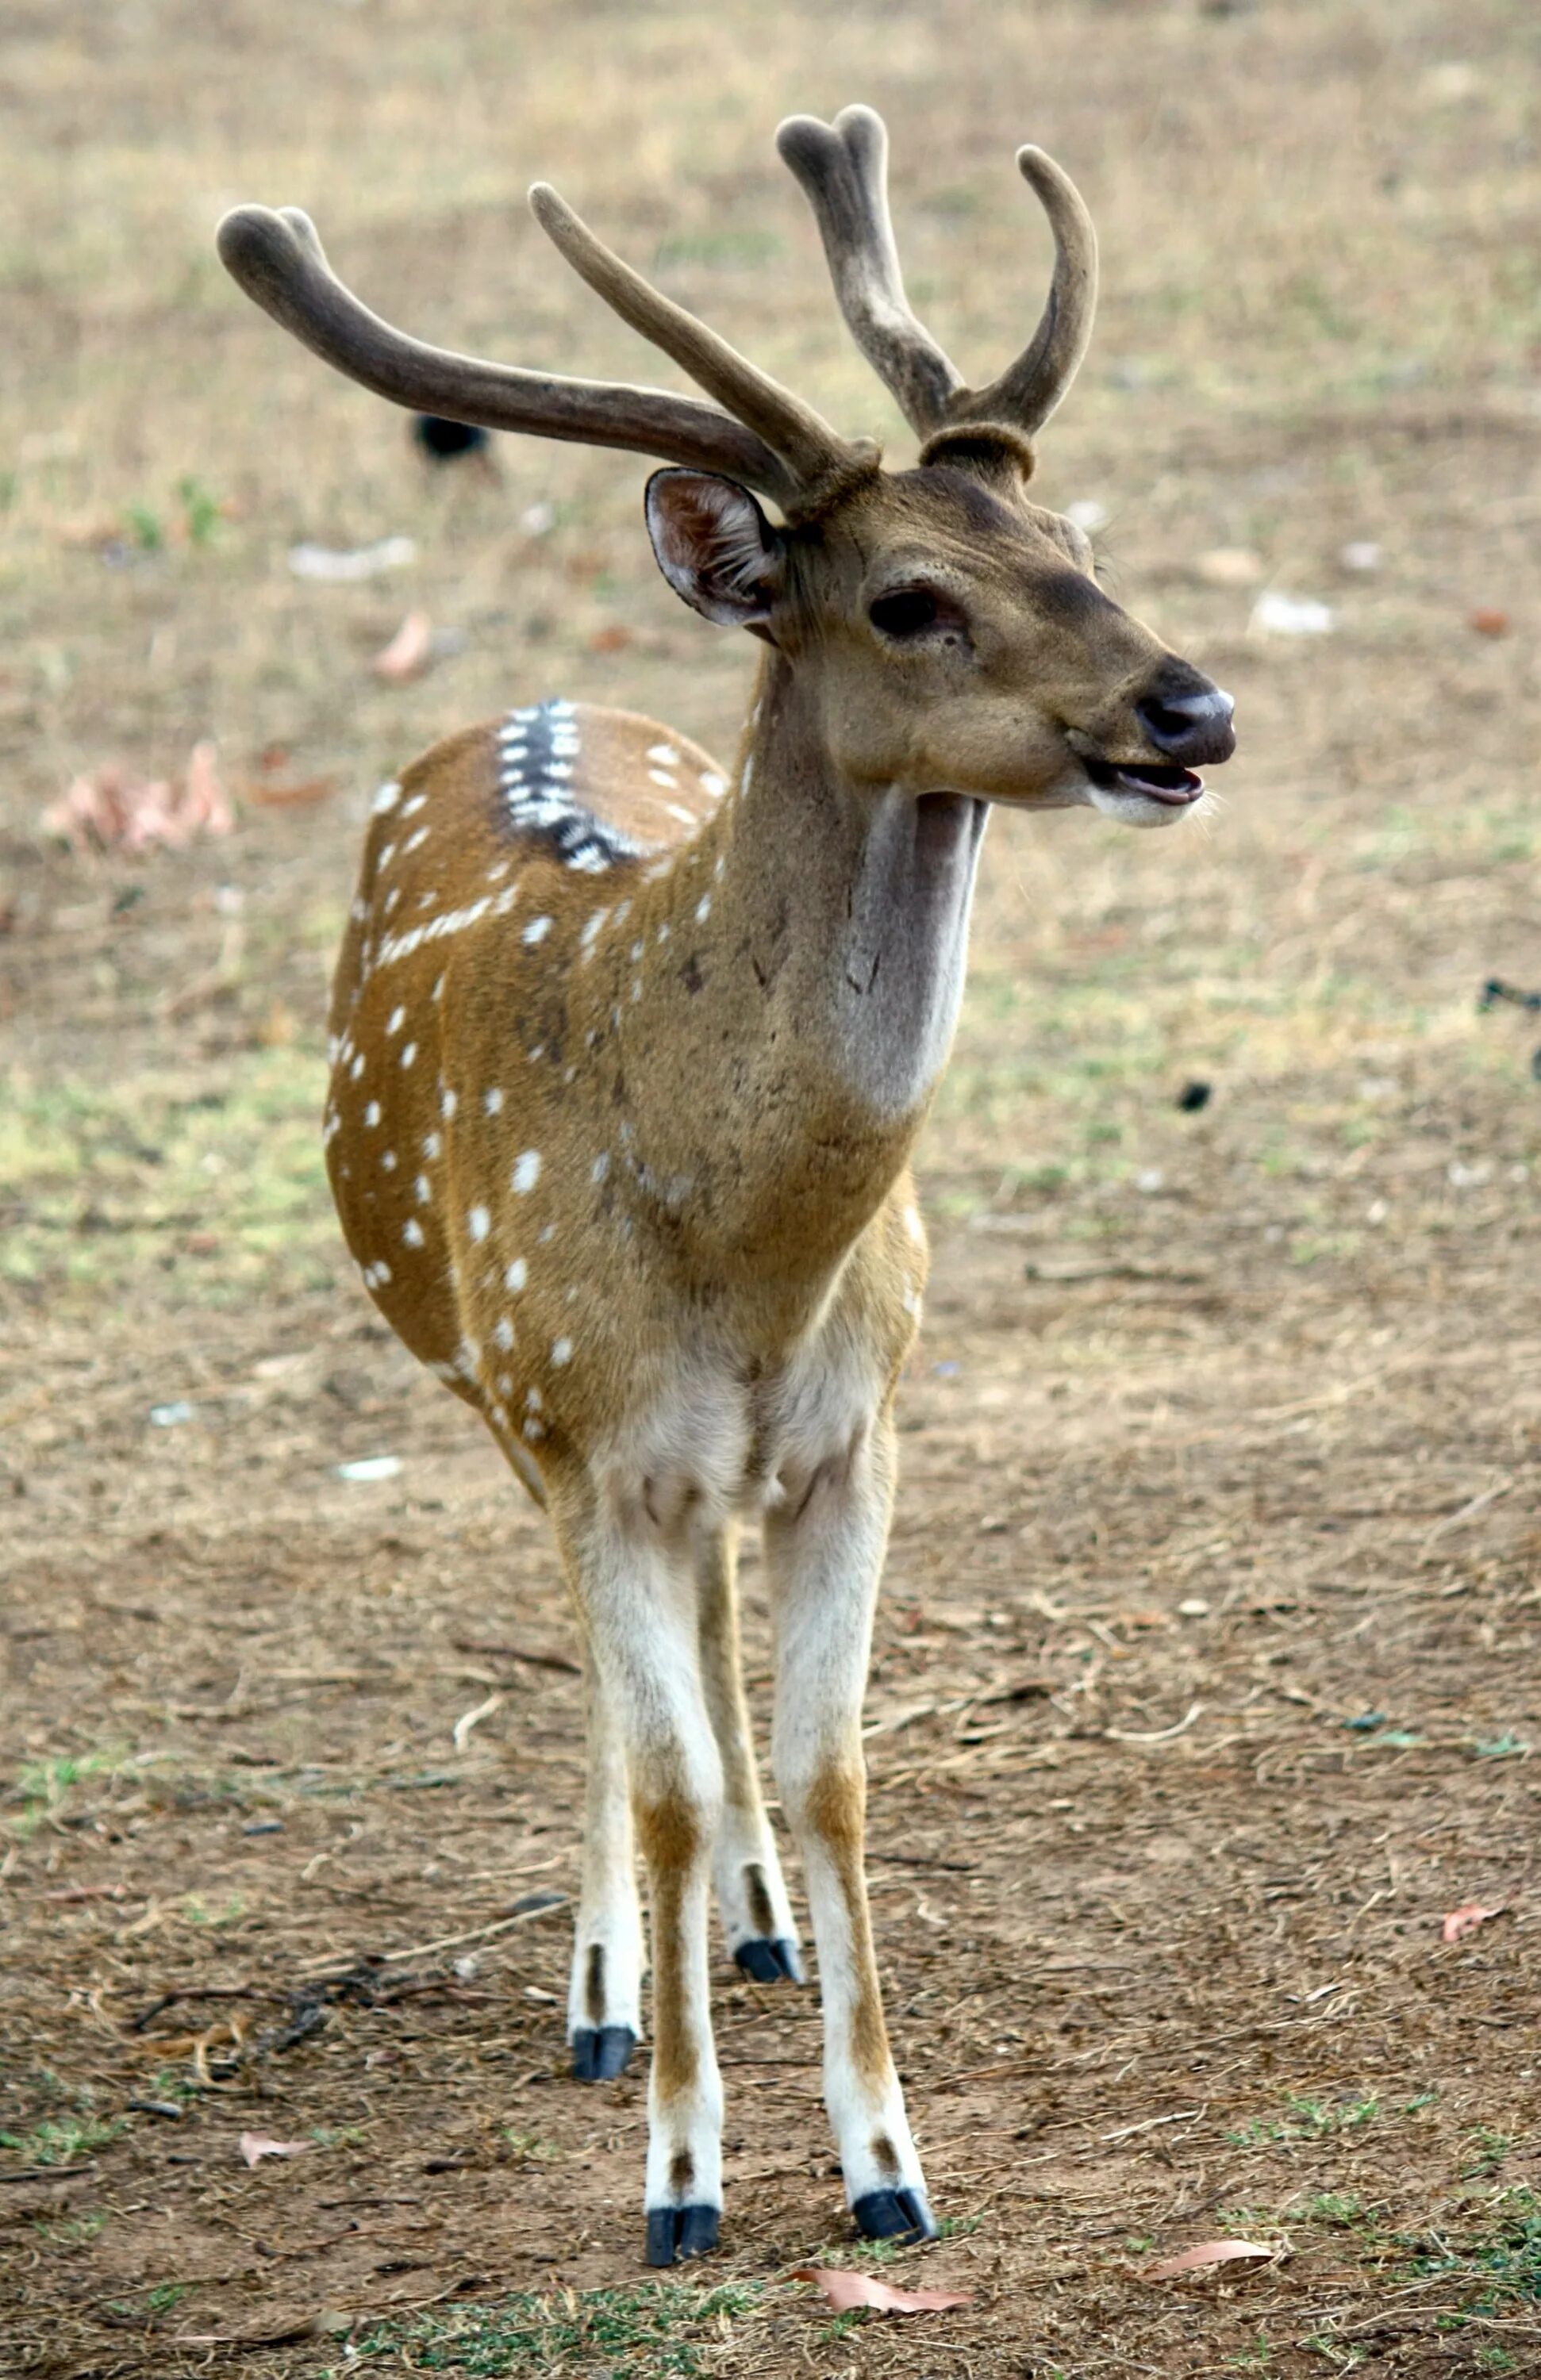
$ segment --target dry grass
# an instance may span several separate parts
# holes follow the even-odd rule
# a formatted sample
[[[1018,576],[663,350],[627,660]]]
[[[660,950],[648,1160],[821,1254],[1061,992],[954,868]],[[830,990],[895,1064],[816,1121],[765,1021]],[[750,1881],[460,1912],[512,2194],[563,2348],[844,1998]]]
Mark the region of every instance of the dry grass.
[[[6,122],[0,994],[10,1031],[0,1136],[7,1773],[0,2080],[3,2367],[37,2375],[424,2369],[1023,2375],[1530,2372],[1541,2355],[1535,1985],[1541,1305],[1535,1287],[1536,1023],[1474,1002],[1489,974],[1537,983],[1534,34],[1519,5],[1076,6],[870,10],[217,5],[12,9],[0,82]],[[547,690],[625,701],[730,746],[746,662],[684,614],[647,565],[632,463],[509,444],[499,485],[420,478],[395,417],[292,350],[221,281],[208,230],[231,199],[301,200],[363,293],[423,334],[595,374],[654,370],[540,243],[517,193],[544,171],[639,261],[852,429],[894,425],[836,329],[813,234],[768,140],[778,114],[861,95],[890,116],[911,290],[972,372],[994,369],[1036,300],[1044,241],[1008,161],[1026,135],[1065,158],[1098,212],[1107,292],[1094,359],[1043,451],[1050,500],[1098,499],[1119,589],[1238,694],[1244,747],[1208,830],[1123,839],[1083,817],[991,832],[968,1013],[922,1172],[940,1244],[869,1711],[878,1937],[924,2154],[952,2237],[896,2271],[974,2289],[975,2309],[912,2325],[835,2321],[784,2276],[811,2254],[849,2255],[817,2103],[816,2010],[722,1981],[730,2218],[712,2273],[660,2296],[637,2267],[642,2082],[579,2095],[560,2079],[564,1910],[516,1904],[575,1885],[576,1696],[566,1624],[543,1533],[457,1410],[383,1339],[346,1275],[314,1144],[324,976],[348,889],[362,789],[447,726]],[[335,774],[346,791],[305,811],[247,807],[235,840],[142,864],[65,857],[34,827],[72,771],[115,753],[162,771],[212,733],[233,784]],[[1338,607],[1330,639],[1268,642],[1197,558],[1242,544],[1278,587]],[[412,534],[413,569],[355,589],[296,581],[289,544]],[[412,601],[463,642],[419,684],[384,687],[366,664]],[[1280,2243],[1260,2273],[1152,2286],[1152,2259],[1229,2229]],[[312,2144],[249,2174],[235,2147],[248,2127]],[[1448,1949],[1439,1916],[1469,1900],[1509,1912]],[[350,1487],[338,1463],[399,1452],[398,1480]],[[1344,540],[1378,542],[1378,573],[1344,572]],[[503,1700],[457,1750],[455,1720],[495,1693]]]

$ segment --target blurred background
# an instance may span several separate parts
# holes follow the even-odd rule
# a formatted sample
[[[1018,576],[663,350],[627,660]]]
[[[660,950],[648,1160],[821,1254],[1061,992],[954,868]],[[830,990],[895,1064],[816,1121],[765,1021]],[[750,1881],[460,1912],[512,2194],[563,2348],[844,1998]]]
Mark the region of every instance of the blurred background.
[[[392,2309],[479,2277],[489,2289],[605,2289],[633,2270],[639,2085],[575,2107],[560,2069],[561,1913],[468,1952],[479,1984],[437,1947],[572,1880],[576,1687],[554,1565],[473,1424],[382,1333],[344,1261],[317,1132],[326,995],[370,789],[439,735],[549,693],[653,714],[732,760],[752,654],[688,614],[658,577],[634,458],[500,438],[440,462],[258,313],[224,277],[212,230],[232,203],[300,203],[339,273],[419,335],[514,363],[670,382],[671,370],[563,268],[522,192],[552,177],[605,238],[835,421],[912,443],[840,326],[808,210],[771,146],[784,114],[866,100],[888,120],[893,204],[913,301],[977,382],[1022,344],[1049,273],[1041,213],[1013,174],[1024,138],[1071,171],[1098,223],[1102,299],[1079,384],[1041,440],[1037,493],[1094,532],[1110,588],[1238,698],[1239,748],[1207,816],[1159,837],[1087,815],[995,820],[956,1055],[919,1168],[938,1251],[871,1708],[880,1934],[952,2277],[982,2293],[949,2332],[983,2372],[1347,2368],[1388,2263],[1412,2293],[1397,2370],[1522,2369],[1541,2287],[1533,2082],[1515,2039],[1537,1718],[1537,42],[1534,10],[1508,0],[1025,0],[767,10],[479,0],[124,0],[0,8],[0,1487],[17,2028],[1,2124],[40,2171],[96,2159],[92,2178],[38,2184],[26,2371],[179,2370],[181,2332],[281,2328],[271,2278],[234,2277],[225,2222],[273,2169],[249,2177],[220,2144],[263,2099],[319,2150],[283,2173],[295,2236],[389,2169],[418,2193],[427,2135],[453,2161],[410,2279],[354,2243],[309,2266],[295,2305],[411,2324]],[[807,2009],[723,1990],[765,2069],[738,2091],[731,2343],[690,2332],[699,2369],[777,2370],[818,2334],[768,2275],[834,2235]],[[164,1991],[428,1948],[412,2029],[345,1986],[306,2048],[249,2054],[272,2012],[248,2009],[149,2091],[171,2122],[130,2107],[133,2011]],[[1200,2319],[1129,2277],[1239,2205],[1296,2260]],[[1511,1913],[1459,1953],[1439,1941],[1456,1903]],[[336,2346],[271,2346],[272,2368],[320,2371]],[[863,2330],[838,2350],[886,2371],[901,2350]],[[1429,2305],[1461,2315],[1421,2363]]]

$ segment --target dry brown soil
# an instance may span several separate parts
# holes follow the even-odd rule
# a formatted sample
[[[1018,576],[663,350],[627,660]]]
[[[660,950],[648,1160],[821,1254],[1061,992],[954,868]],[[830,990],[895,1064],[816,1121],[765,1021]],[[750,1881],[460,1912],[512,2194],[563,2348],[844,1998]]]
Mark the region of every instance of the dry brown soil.
[[[401,2370],[1030,2375],[1541,2372],[1536,2005],[1541,1382],[1539,1016],[1475,1003],[1488,976],[1537,986],[1536,49],[1531,10],[1497,0],[812,8],[160,0],[40,5],[3,12],[0,938],[5,1831],[0,1849],[0,2373],[51,2376]],[[1064,157],[1098,212],[1107,293],[1093,360],[1042,449],[1046,500],[1099,503],[1117,589],[1237,693],[1243,745],[1212,823],[1134,838],[1084,815],[991,831],[965,1022],[920,1166],[938,1257],[924,1339],[903,1392],[904,1473],[869,1700],[873,1900],[889,2008],[945,2240],[882,2262],[849,2241],[818,2098],[818,1999],[718,1978],[730,2193],[722,2254],[661,2294],[639,2264],[645,2072],[586,2092],[564,2080],[561,2018],[580,1761],[574,1647],[545,1532],[465,1415],[382,1333],[341,1255],[317,1156],[323,994],[369,786],[448,726],[551,691],[642,707],[731,752],[746,656],[686,615],[650,571],[626,459],[505,444],[494,476],[422,473],[394,416],[285,345],[221,279],[208,233],[231,198],[305,201],[358,286],[423,334],[588,373],[656,371],[541,248],[517,191],[547,171],[642,263],[853,429],[892,424],[836,326],[812,232],[768,140],[779,114],[861,95],[890,115],[912,289],[975,375],[992,369],[1036,309],[1046,245],[1009,163],[1028,134]],[[241,807],[233,837],[142,859],[61,851],[37,820],[78,768],[177,769],[207,735]],[[792,2268],[850,2260],[974,2301],[914,2321],[834,2320]],[[295,578],[288,547],[411,535],[412,567],[352,588]],[[411,603],[445,634],[432,672],[393,688],[368,665]],[[1330,604],[1332,634],[1294,639],[1248,628],[1259,586]],[[1154,2262],[1222,2237],[1267,2244],[1268,2258],[1160,2283]],[[749,1563],[751,1662],[763,1722],[764,1610]],[[1448,1945],[1443,1916],[1470,1903],[1503,1912]],[[306,2146],[246,2168],[243,2131]]]

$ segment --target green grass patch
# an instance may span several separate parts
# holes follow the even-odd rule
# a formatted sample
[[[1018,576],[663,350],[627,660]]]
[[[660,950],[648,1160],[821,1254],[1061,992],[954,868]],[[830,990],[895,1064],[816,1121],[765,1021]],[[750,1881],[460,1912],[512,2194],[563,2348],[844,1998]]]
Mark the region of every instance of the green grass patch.
[[[168,1272],[177,1303],[230,1304],[258,1292],[315,1287],[328,1280],[337,1231],[324,1173],[321,1132],[324,1069],[319,1053],[291,1047],[241,1050],[227,1058],[219,1091],[191,1091],[187,1075],[149,1073],[118,1080],[41,1079],[17,1068],[0,1091],[0,1168],[10,1210],[0,1257],[0,1279],[83,1292],[143,1281],[148,1266]]]
[[[468,2306],[381,2325],[356,2341],[349,2369],[370,2360],[399,2357],[414,2371],[465,2373],[479,2380],[499,2380],[499,2375],[573,2370],[646,2374],[648,2380],[687,2380],[702,2370],[701,2353],[730,2339],[734,2324],[762,2307],[764,2291],[758,2283],[727,2284],[705,2291],[673,2282],[626,2289],[519,2294],[496,2306]]]
[[[1468,2204],[1471,2212],[1466,2222],[1439,2227],[1418,2238],[1398,2240],[1413,2274],[1451,2282],[1464,2297],[1460,2319],[1541,2303],[1541,2197],[1525,2186],[1499,2190]]]
[[[1373,2094],[1331,2103],[1311,2095],[1292,2093],[1286,2095],[1283,2113],[1280,2117],[1256,2119],[1225,2136],[1234,2146],[1254,2147],[1268,2144],[1291,2145],[1353,2133],[1372,2123],[1380,2112],[1379,2095]]]
[[[21,1809],[8,1824],[18,1839],[30,1836],[45,1819],[57,1814],[68,1801],[71,1787],[91,1777],[115,1775],[125,1764],[127,1755],[120,1751],[103,1751],[76,1755],[58,1755],[27,1765],[18,1773],[12,1791],[21,1801]]]
[[[24,2165],[42,2167],[67,2166],[115,2141],[127,2127],[125,2119],[98,2119],[85,2115],[42,2119],[30,2132],[0,2132],[0,2147],[13,2152]]]
[[[55,2245],[68,2249],[91,2244],[99,2237],[106,2222],[105,2213],[100,2210],[91,2210],[79,2215],[53,2220],[38,2217],[31,2227],[38,2236]]]

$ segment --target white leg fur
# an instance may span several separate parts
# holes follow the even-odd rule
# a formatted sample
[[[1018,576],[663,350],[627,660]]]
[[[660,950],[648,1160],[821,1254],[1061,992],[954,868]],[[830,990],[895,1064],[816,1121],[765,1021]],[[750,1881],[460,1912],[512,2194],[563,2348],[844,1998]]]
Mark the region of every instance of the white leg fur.
[[[587,1778],[581,1888],[568,1998],[568,2034],[579,2080],[602,2080],[623,2071],[640,2033],[641,1927],[625,1743],[621,1727],[591,1655],[586,1664]]]
[[[713,1864],[716,1893],[730,1955],[757,1981],[802,1980],[797,1933],[759,1788],[749,1718],[742,1685],[736,1586],[736,1524],[704,1538],[698,1561],[702,1682],[723,1770],[724,1804]]]
[[[777,1598],[777,1675],[773,1760],[783,1799],[802,1849],[819,1966],[825,2041],[824,2092],[852,2211],[869,2236],[928,2235],[935,2229],[886,2036],[872,1947],[862,1859],[866,1795],[859,1718],[868,1664],[873,1606],[886,1543],[893,1463],[892,1427],[885,1412],[857,1436],[844,1460],[824,1463],[767,1520],[767,1552]]]
[[[649,1876],[653,1978],[653,2049],[649,2095],[649,2137],[646,2174],[649,2261],[664,2265],[715,2246],[721,2208],[722,2089],[710,2022],[707,1909],[711,1858],[722,1804],[722,1767],[701,1683],[694,1553],[685,1526],[657,1520],[641,1500],[610,1492],[558,1515],[558,1524],[607,1711],[624,1752],[637,1828]]]

